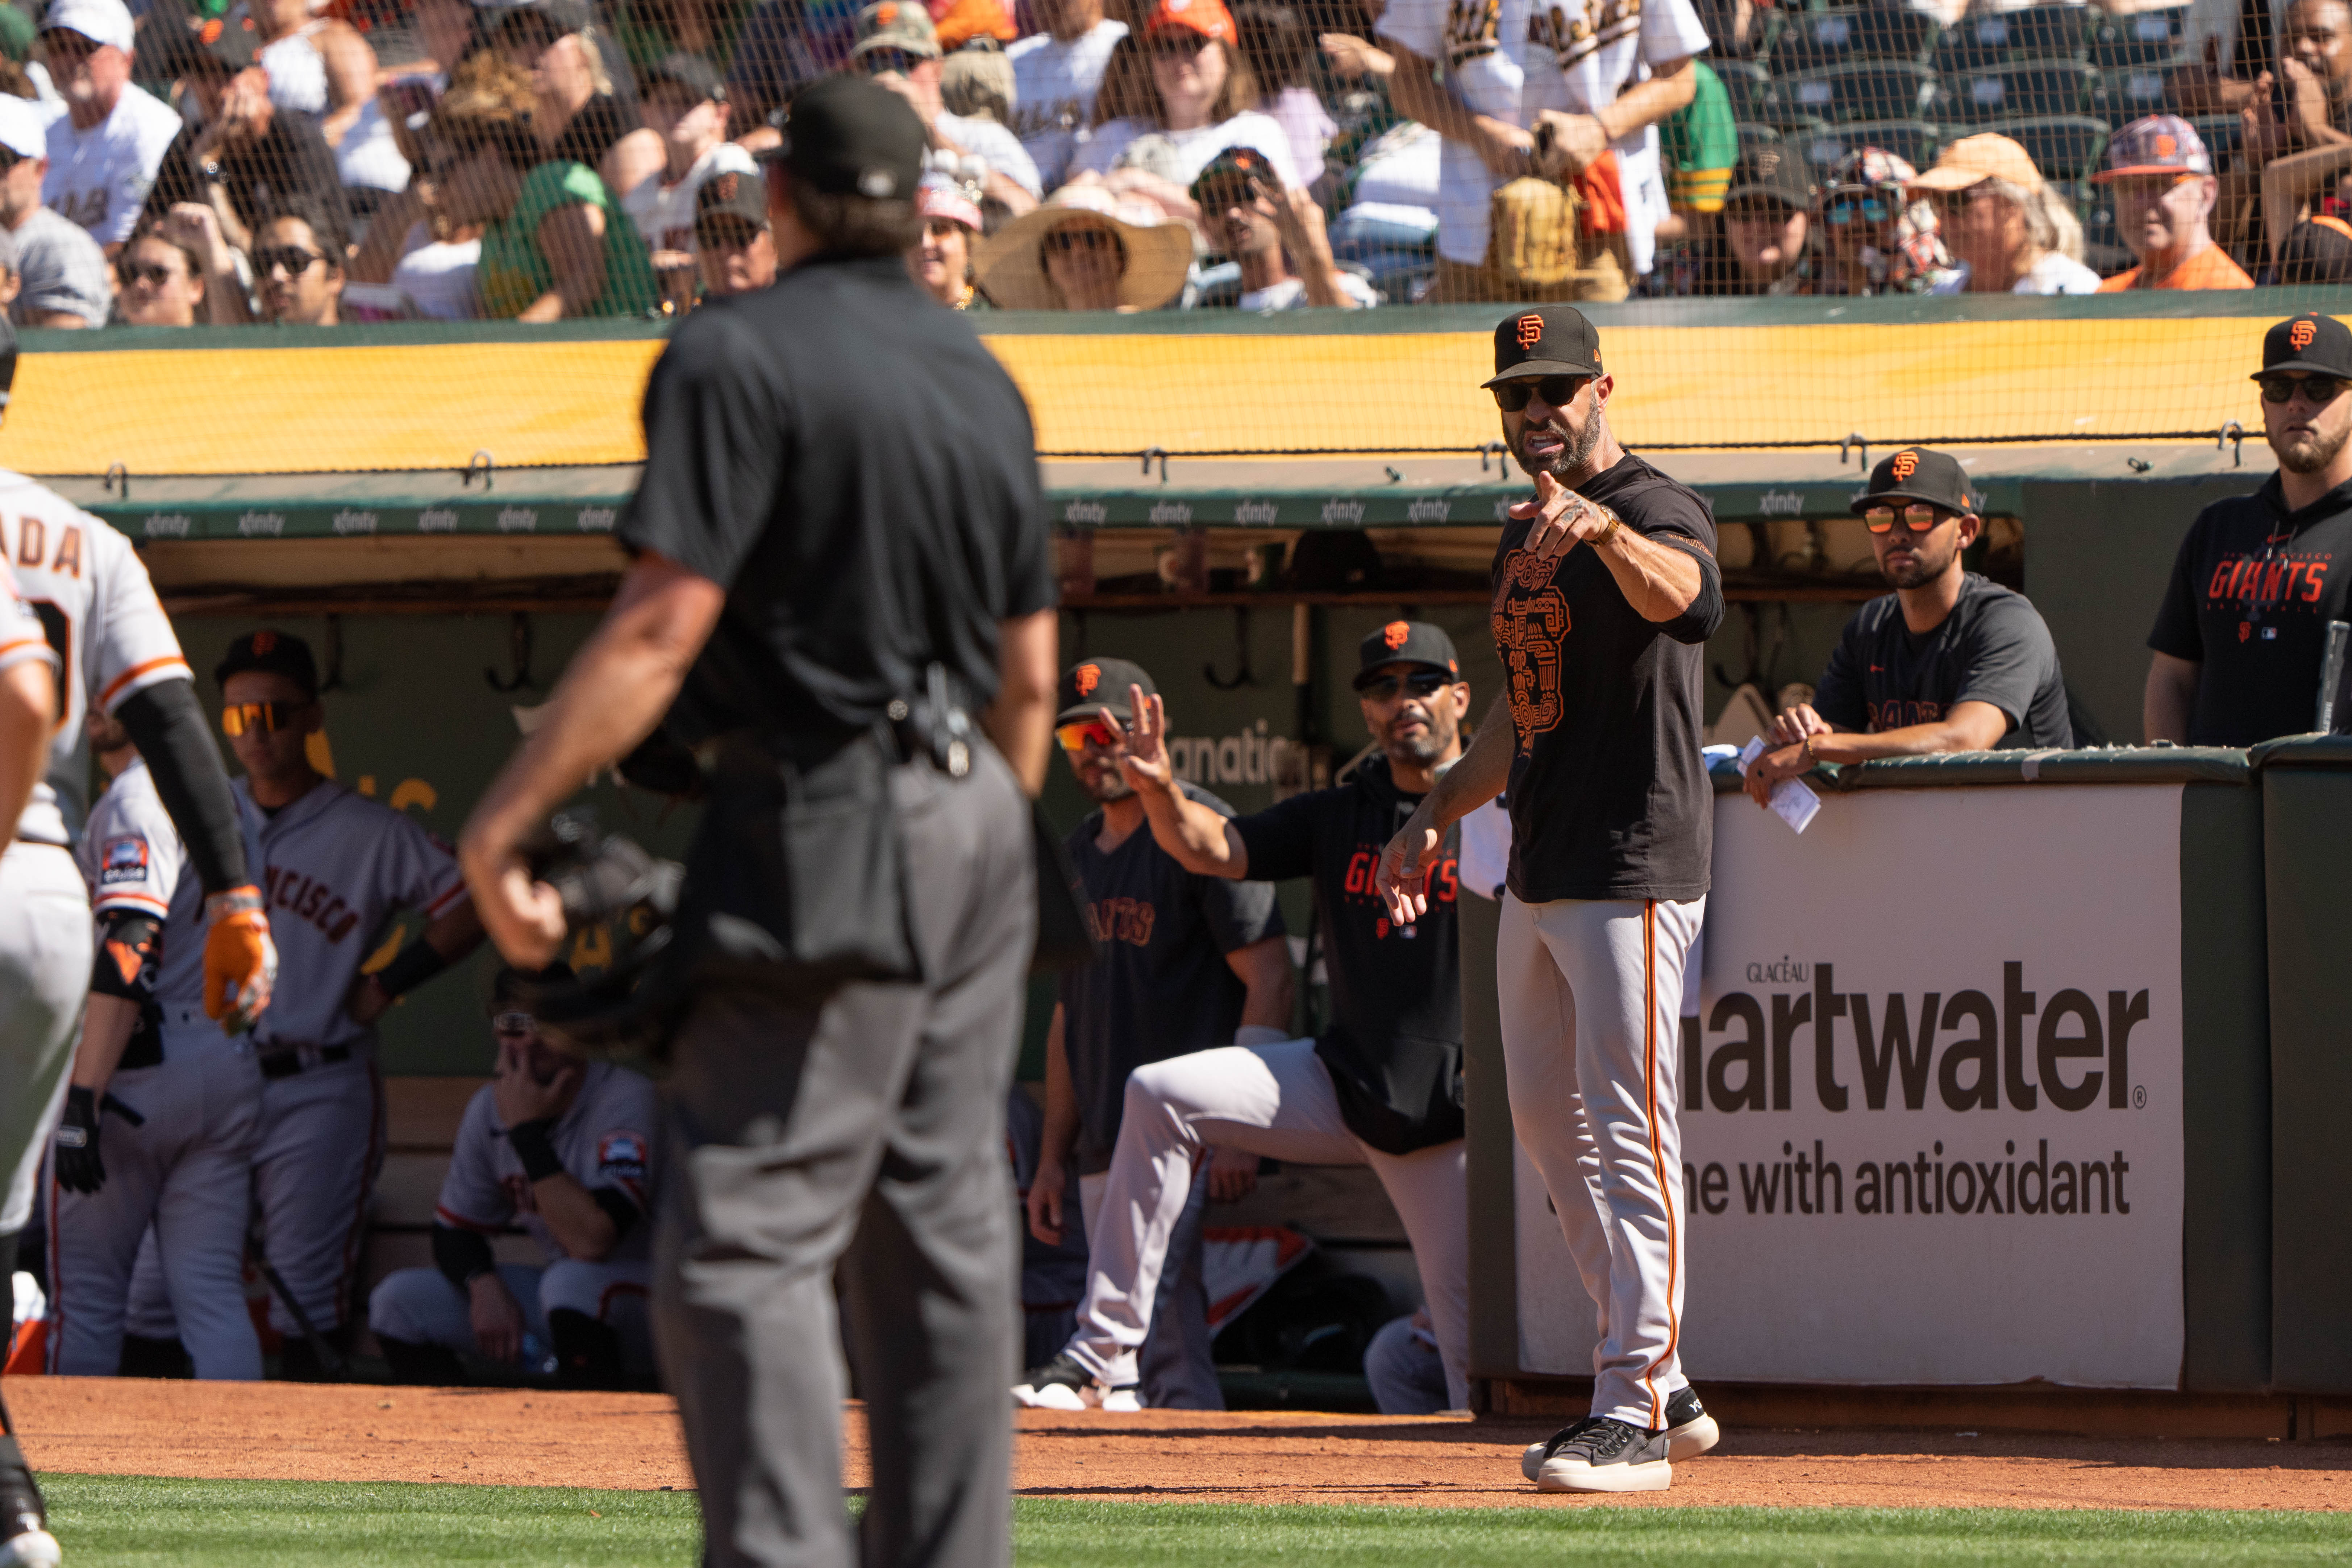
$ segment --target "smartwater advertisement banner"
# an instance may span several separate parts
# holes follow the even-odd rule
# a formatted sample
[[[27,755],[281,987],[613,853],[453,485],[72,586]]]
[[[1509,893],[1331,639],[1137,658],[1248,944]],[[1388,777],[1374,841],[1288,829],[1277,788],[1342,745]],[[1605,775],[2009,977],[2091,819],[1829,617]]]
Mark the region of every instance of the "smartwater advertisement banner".
[[[1680,1345],[1693,1379],[1915,1384],[2002,1384],[2036,1379],[2079,1386],[2174,1388],[2183,1352],[2179,786],[2066,785],[1872,792],[1832,797],[1801,837],[1744,796],[1720,796],[1700,984],[1686,1003],[1679,1065],[1688,1282]],[[1517,1187],[1521,1366],[1530,1372],[1590,1373],[1595,1320],[1538,1176],[1522,1152]]]

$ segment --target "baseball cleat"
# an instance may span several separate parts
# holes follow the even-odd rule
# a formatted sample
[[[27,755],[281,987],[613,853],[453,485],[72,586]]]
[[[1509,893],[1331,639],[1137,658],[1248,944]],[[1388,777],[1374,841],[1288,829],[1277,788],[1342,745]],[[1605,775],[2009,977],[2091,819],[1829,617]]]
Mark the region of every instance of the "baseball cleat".
[[[62,1556],[57,1540],[46,1530],[46,1517],[40,1495],[27,1476],[19,1471],[13,1475],[0,1474],[0,1568],[58,1568]]]
[[[1111,1413],[1136,1412],[1142,1408],[1137,1390],[1132,1384],[1113,1388],[1101,1384],[1066,1350],[1043,1367],[1033,1370],[1011,1393],[1021,1406],[1076,1412],[1095,1407]]]
[[[1665,1412],[1670,1459],[1680,1461],[1698,1457],[1717,1445],[1721,1435],[1717,1423],[1705,1411],[1694,1388],[1687,1385],[1670,1397]],[[1522,1472],[1527,1480],[1536,1480],[1545,1462],[1562,1445],[1580,1432],[1594,1418],[1587,1416],[1545,1439],[1528,1446],[1522,1456]]]
[[[1618,1493],[1668,1490],[1673,1475],[1665,1430],[1640,1428],[1612,1418],[1592,1418],[1554,1450],[1539,1469],[1535,1480],[1538,1490],[1580,1493]]]

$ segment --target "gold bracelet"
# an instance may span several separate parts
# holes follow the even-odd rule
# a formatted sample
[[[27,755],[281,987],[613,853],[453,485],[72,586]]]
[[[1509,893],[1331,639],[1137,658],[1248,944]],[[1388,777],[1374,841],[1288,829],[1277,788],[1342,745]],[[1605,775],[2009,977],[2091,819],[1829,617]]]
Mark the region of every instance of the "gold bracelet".
[[[1803,754],[1810,764],[1819,762],[1813,748],[1814,736],[1809,732],[1805,737],[1802,743]]]
[[[1621,518],[1612,511],[1610,515],[1608,526],[1601,534],[1594,536],[1591,542],[1592,546],[1597,549],[1602,545],[1622,526]]]

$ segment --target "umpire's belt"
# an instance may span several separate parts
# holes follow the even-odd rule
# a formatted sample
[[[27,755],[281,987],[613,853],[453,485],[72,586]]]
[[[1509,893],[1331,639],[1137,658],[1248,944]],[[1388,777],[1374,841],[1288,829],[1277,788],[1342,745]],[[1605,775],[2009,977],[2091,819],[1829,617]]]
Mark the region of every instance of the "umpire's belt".
[[[352,1047],[348,1044],[324,1045],[272,1041],[259,1047],[256,1057],[257,1067],[263,1078],[274,1079],[290,1077],[313,1067],[347,1061],[352,1057]]]

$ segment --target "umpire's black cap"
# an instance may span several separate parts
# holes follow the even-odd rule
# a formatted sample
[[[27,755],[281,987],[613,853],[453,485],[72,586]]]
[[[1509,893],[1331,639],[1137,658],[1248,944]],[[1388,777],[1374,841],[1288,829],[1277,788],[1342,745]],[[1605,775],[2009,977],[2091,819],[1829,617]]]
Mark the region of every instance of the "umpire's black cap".
[[[782,162],[793,175],[824,194],[862,195],[871,199],[914,198],[922,171],[929,135],[906,100],[864,77],[843,74],[820,79],[793,97],[782,127],[782,143],[760,154],[763,160]]]
[[[1448,633],[1433,624],[1401,619],[1392,621],[1367,635],[1360,644],[1360,669],[1352,683],[1360,691],[1376,669],[1393,663],[1403,662],[1425,665],[1458,678],[1459,668],[1455,647]]]
[[[224,685],[228,678],[239,673],[258,671],[280,675],[296,682],[310,698],[317,696],[318,678],[314,658],[307,643],[296,636],[274,629],[261,629],[236,638],[214,670],[215,683]]]
[[[1506,318],[1495,328],[1495,375],[1482,385],[1490,388],[1504,381],[1559,374],[1603,375],[1596,328],[1578,310],[1568,305],[1540,306]]]
[[[1852,500],[1851,510],[1859,515],[1879,502],[1918,500],[1963,514],[1973,510],[1964,470],[1954,458],[1941,452],[1913,447],[1897,450],[1874,468],[1864,492]]]
[[[1146,697],[1157,694],[1156,686],[1150,675],[1139,665],[1118,658],[1097,658],[1082,661],[1065,671],[1059,682],[1057,724],[1094,718],[1106,710],[1123,723],[1133,722],[1129,687],[1139,687]]]

